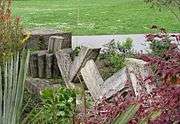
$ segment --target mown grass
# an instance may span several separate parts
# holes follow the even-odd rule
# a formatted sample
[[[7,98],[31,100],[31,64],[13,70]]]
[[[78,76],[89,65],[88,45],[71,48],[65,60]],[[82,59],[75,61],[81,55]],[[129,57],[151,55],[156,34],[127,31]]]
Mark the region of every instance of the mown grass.
[[[19,0],[14,2],[14,11],[15,15],[18,15],[22,17],[24,25],[29,28],[40,27],[47,27],[56,28],[67,31],[72,31],[74,35],[84,35],[107,34],[127,34],[142,33],[146,33],[150,31],[148,27],[152,25],[158,25],[168,29],[169,32],[180,32],[180,24],[171,13],[166,10],[160,11],[151,8],[144,3],[143,0],[25,0],[23,1]]]

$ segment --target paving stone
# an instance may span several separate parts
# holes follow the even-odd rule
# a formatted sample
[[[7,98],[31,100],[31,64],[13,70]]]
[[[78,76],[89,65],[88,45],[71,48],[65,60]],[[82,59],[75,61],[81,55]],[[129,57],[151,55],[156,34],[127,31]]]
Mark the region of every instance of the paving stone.
[[[72,63],[71,59],[70,54],[71,49],[64,49],[62,50],[61,50],[58,52],[56,54],[57,63],[60,71],[65,83],[68,85],[69,83],[69,74],[70,66]]]
[[[100,49],[93,49],[86,47],[81,47],[81,49],[77,57],[76,56],[70,67],[70,71],[69,82],[73,82],[73,81],[76,77],[79,72],[80,72],[81,68],[85,65],[87,61],[91,59],[96,60],[97,56],[99,55]]]
[[[42,91],[43,90],[47,88],[57,88],[62,86],[59,84],[54,84],[49,81],[45,79],[33,78],[27,78],[26,81],[26,87],[30,93],[31,93],[35,94],[40,95],[40,94]]]
[[[93,60],[89,60],[86,64],[81,70],[81,73],[85,82],[86,85],[91,94],[95,101],[96,100],[101,99],[103,97],[103,93],[101,89],[102,86],[104,82],[95,64]]]

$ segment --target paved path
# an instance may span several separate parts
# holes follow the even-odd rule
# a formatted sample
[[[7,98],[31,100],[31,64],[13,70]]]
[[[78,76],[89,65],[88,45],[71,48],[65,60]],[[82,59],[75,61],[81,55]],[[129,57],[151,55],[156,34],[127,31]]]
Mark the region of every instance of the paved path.
[[[149,44],[145,43],[145,39],[144,34],[134,34],[130,35],[105,35],[89,36],[73,36],[72,38],[73,44],[73,48],[77,47],[78,46],[86,46],[94,48],[103,48],[103,45],[107,44],[109,42],[113,39],[116,41],[120,41],[120,42],[124,41],[128,38],[134,39],[133,40],[133,46],[134,50],[139,51],[141,50],[146,51],[148,49],[148,45]]]
[[[87,46],[93,48],[103,48],[103,46],[109,42],[114,39],[115,41],[119,41],[120,42],[124,41],[128,38],[134,39],[133,40],[133,46],[134,50],[139,51],[147,51],[149,47],[148,43],[146,42],[145,41],[145,34],[130,34],[128,35],[102,35],[86,36],[73,36],[72,39],[72,44],[73,48],[77,47],[78,46]],[[58,33],[58,31],[54,29],[39,28],[35,29],[37,28],[29,30],[26,31],[31,31],[32,35],[33,33],[36,34],[36,33],[41,34],[41,33],[43,34],[47,33],[48,34],[52,33],[53,34]],[[176,34],[180,34],[180,33],[174,33]]]

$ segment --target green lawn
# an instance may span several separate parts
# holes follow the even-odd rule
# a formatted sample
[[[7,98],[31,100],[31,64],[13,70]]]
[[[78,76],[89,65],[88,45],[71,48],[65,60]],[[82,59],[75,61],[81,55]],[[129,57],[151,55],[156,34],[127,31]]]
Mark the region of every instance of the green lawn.
[[[152,25],[159,25],[166,28],[171,32],[180,32],[180,24],[171,13],[165,10],[161,12],[157,11],[159,10],[152,9],[143,2],[143,0],[26,0],[22,1],[14,1],[14,14],[22,17],[24,25],[29,28],[40,27],[51,27],[73,32],[74,35],[82,35],[105,34],[125,34],[144,33],[149,32],[148,27]]]

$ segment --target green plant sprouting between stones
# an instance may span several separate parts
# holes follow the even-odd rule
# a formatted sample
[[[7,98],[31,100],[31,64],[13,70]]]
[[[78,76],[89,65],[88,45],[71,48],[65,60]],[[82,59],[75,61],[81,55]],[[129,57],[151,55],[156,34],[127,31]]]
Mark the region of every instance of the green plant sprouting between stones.
[[[103,58],[107,60],[114,70],[114,72],[115,72],[121,69],[125,66],[126,66],[126,63],[125,58],[128,57],[132,57],[133,54],[132,49],[132,41],[133,43],[132,39],[128,38],[126,41],[122,42],[118,42],[112,41],[108,44],[106,45],[107,47],[107,49],[105,50],[101,56]]]
[[[70,124],[72,123],[75,112],[76,100],[76,94],[74,90],[62,87],[60,88],[50,88],[43,90],[41,94],[42,104],[43,104],[42,108],[33,115],[33,117],[31,116],[29,121],[28,122],[28,123],[33,124],[41,123],[44,124],[46,123],[51,124],[63,124],[65,123]]]

